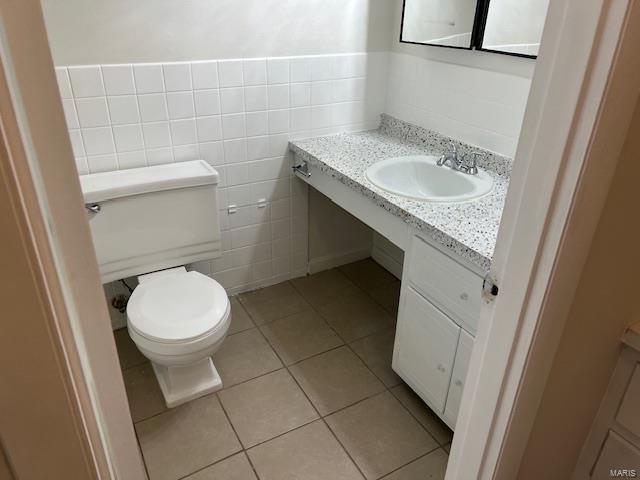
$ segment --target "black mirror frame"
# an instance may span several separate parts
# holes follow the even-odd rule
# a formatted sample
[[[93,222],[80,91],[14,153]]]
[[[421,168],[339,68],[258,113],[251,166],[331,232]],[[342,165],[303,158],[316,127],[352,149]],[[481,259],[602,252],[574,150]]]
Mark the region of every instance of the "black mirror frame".
[[[403,40],[405,9],[407,0],[403,0],[399,41],[401,43],[447,48],[473,51],[471,50],[481,51],[523,58],[536,59],[537,55],[531,55],[512,52],[507,52],[484,48],[482,46],[488,15],[489,7],[491,0],[477,0],[470,45],[469,47],[464,47],[418,42],[414,42]]]

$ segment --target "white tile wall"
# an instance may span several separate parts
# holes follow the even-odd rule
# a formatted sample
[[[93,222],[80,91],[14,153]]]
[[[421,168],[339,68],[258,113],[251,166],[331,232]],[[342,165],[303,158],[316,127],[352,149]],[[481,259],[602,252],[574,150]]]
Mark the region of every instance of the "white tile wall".
[[[394,52],[390,53],[386,113],[401,119],[504,155],[514,156],[531,82],[528,78],[483,69],[436,61]]]
[[[388,53],[370,53],[349,55],[186,62],[181,63],[60,67],[56,71],[78,169],[81,174],[152,165],[203,158],[221,173],[219,203],[224,254],[219,258],[194,264],[194,268],[219,280],[232,293],[275,282],[305,273],[307,256],[307,206],[305,185],[290,174],[290,160],[286,145],[290,138],[377,127],[385,103]]]

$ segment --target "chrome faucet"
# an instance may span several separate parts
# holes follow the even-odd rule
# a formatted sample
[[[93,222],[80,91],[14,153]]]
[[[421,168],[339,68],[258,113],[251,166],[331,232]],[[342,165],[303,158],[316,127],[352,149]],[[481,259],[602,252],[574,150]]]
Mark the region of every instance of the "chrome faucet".
[[[450,144],[451,150],[446,152],[437,160],[437,166],[443,166],[450,164],[451,169],[467,174],[474,175],[478,173],[477,162],[477,158],[483,154],[480,152],[472,152],[463,156],[458,154],[456,145],[453,142]]]

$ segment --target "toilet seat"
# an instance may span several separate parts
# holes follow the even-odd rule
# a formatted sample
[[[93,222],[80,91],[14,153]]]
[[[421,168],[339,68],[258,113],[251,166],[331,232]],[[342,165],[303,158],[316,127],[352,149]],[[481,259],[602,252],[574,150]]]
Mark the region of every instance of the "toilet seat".
[[[218,336],[224,337],[230,313],[229,300],[223,287],[213,279],[194,271],[189,272],[184,271],[156,277],[144,282],[136,287],[129,300],[127,307],[128,325],[131,330],[151,343],[174,344],[200,344],[199,340],[207,339],[207,343],[215,342]]]

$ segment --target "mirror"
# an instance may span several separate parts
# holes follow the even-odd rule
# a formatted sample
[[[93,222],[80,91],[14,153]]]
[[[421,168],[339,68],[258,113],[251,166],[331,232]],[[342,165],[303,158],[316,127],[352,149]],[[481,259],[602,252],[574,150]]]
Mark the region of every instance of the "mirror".
[[[537,56],[547,11],[549,0],[491,0],[489,3],[481,49],[503,53],[533,57]]]
[[[404,0],[403,16],[400,42],[414,43],[470,49],[472,45],[472,36],[478,0]]]

